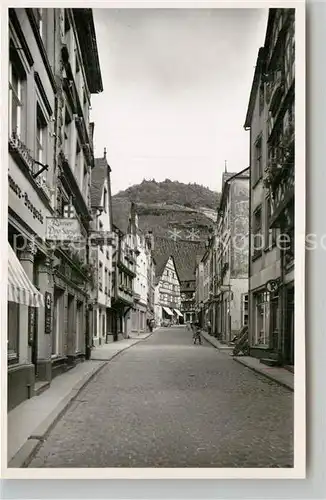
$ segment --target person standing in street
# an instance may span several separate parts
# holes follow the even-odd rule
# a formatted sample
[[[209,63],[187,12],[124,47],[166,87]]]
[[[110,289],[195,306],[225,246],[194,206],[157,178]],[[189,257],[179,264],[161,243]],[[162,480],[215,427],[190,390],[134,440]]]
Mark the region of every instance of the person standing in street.
[[[193,334],[194,344],[197,344],[197,339],[200,345],[202,344],[201,333],[199,321],[194,324],[194,332]]]

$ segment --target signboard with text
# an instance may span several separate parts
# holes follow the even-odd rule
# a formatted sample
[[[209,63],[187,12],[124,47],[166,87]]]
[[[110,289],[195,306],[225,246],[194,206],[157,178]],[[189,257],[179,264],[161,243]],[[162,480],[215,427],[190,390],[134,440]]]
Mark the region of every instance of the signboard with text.
[[[48,217],[46,220],[46,239],[49,241],[56,241],[60,242],[69,241],[78,241],[82,240],[82,234],[81,236],[79,221],[73,218],[56,218]]]
[[[52,328],[52,296],[50,292],[45,292],[44,299],[45,297],[45,323],[44,330],[45,334],[51,334]]]
[[[111,245],[115,240],[115,233],[108,231],[92,231],[89,235],[89,243],[91,246],[104,245]]]

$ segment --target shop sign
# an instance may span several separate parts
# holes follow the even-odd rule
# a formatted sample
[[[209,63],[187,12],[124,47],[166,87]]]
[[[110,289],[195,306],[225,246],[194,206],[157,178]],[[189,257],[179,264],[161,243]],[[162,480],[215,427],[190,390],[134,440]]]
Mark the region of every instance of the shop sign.
[[[35,322],[35,316],[36,312],[34,307],[29,306],[28,311],[28,345],[31,346],[33,345],[34,338]]]
[[[45,236],[45,223],[46,215],[50,215],[50,213],[41,200],[31,184],[19,169],[18,167],[14,166],[14,169],[10,163],[8,178],[8,205],[35,233],[43,239]]]
[[[50,292],[45,292],[44,296],[45,300],[45,331],[44,329],[45,334],[51,334],[52,326],[52,296]]]
[[[115,239],[115,233],[108,231],[94,231],[89,234],[89,243],[91,246],[106,245],[110,245]]]
[[[48,217],[46,220],[46,240],[51,241],[69,242],[74,241],[82,241],[82,234],[81,236],[79,221],[73,218],[60,218]]]

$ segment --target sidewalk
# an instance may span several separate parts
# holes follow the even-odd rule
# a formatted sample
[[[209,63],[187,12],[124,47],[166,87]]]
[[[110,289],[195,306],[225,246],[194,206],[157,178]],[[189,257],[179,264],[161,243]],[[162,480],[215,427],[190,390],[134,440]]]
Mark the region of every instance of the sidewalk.
[[[234,356],[233,360],[274,381],[294,392],[294,374],[287,370],[281,367],[272,367],[262,364],[259,359],[249,356]]]
[[[224,344],[219,341],[214,337],[210,335],[205,331],[202,330],[201,333],[202,337],[208,342],[218,349],[227,353],[232,353],[233,347],[230,346],[226,344]]]
[[[8,436],[7,445],[8,466],[15,468],[24,467],[37,450],[53,426],[86,384],[111,360],[120,353],[148,337],[153,333],[147,333],[132,339],[124,339],[118,342],[107,344],[92,350],[91,360],[82,362],[67,372],[54,378],[49,388],[38,396],[25,401],[8,413],[7,423],[8,427],[7,432]]]
[[[287,370],[281,367],[272,367],[262,364],[259,359],[249,356],[234,356],[233,360],[268,378],[293,391],[294,391],[294,374]],[[207,332],[203,331],[201,333],[203,338],[204,338],[215,347],[221,351],[232,356],[233,347],[220,343],[217,339],[211,336]]]

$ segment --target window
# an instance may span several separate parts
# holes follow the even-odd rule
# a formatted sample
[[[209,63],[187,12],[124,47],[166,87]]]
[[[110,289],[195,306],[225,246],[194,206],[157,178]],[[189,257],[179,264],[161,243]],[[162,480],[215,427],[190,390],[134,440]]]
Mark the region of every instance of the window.
[[[77,178],[78,179],[80,175],[80,163],[82,155],[81,150],[81,148],[79,143],[77,140],[76,144],[76,148],[75,165],[75,174]]]
[[[255,317],[254,328],[254,335],[255,333],[254,341],[255,345],[265,346],[267,347],[269,343],[268,329],[269,307],[270,304],[269,299],[269,294],[266,292],[255,293],[253,297],[254,299],[254,313]]]
[[[41,37],[43,37],[43,26],[44,28],[43,17],[44,9],[40,8],[35,8],[33,9],[35,18],[39,31]]]
[[[65,9],[64,18],[64,25],[65,33],[67,33],[70,29],[70,22],[69,22],[67,9]]]
[[[99,289],[101,291],[103,291],[103,264],[101,261],[99,264],[99,277],[98,275]]]
[[[37,103],[36,112],[36,120],[37,124],[36,129],[36,144],[35,159],[42,164],[46,164],[47,160],[46,154],[47,144],[47,123],[39,105]],[[37,171],[39,168],[37,166]],[[43,176],[44,178],[45,172]]]
[[[248,304],[248,294],[242,294],[242,327],[248,325],[248,313],[249,309]]]
[[[64,148],[65,156],[67,157],[68,161],[70,161],[71,149],[71,139],[72,123],[72,119],[67,108],[66,107],[65,114],[65,118],[64,137],[65,143]],[[73,167],[73,165],[70,166]]]
[[[104,211],[106,214],[107,210],[107,191],[104,187],[103,198],[103,205]]]
[[[288,90],[292,84],[294,80],[295,74],[295,45],[294,26],[294,22],[293,20],[287,32],[285,43],[285,55],[284,53],[285,58],[284,62],[285,70],[285,78],[286,90]]]
[[[107,296],[108,292],[108,270],[109,269],[105,268],[105,293]]]
[[[253,256],[254,258],[259,256],[262,252],[263,241],[262,240],[262,211],[261,206],[257,208],[253,214]]]
[[[86,202],[88,205],[88,196],[89,192],[88,187],[88,169],[86,163],[84,163],[83,178],[83,195]]]
[[[8,359],[8,363],[12,364],[13,363],[18,363],[19,353],[19,304],[12,302],[7,302],[8,312],[8,327],[7,325],[8,339],[7,341],[8,345],[8,350],[7,355]]]
[[[99,231],[103,231],[103,224],[100,220],[99,223]],[[103,244],[99,245],[100,250],[101,250],[102,253],[103,251],[103,245],[101,245]]]
[[[253,175],[254,173],[254,178],[253,180],[254,184],[260,180],[262,176],[263,172],[262,171],[262,139],[260,136],[259,138],[256,142],[254,148],[254,156],[255,154],[254,161],[254,170]]]
[[[9,130],[9,134],[15,134],[19,137],[21,137],[21,129],[22,121],[21,119],[23,102],[22,99],[22,77],[16,65],[10,60],[9,69]]]
[[[276,242],[277,229],[275,228],[270,228],[270,222],[272,213],[271,198],[269,195],[266,199],[266,212],[265,233],[265,246],[266,250],[268,250],[275,246]]]

